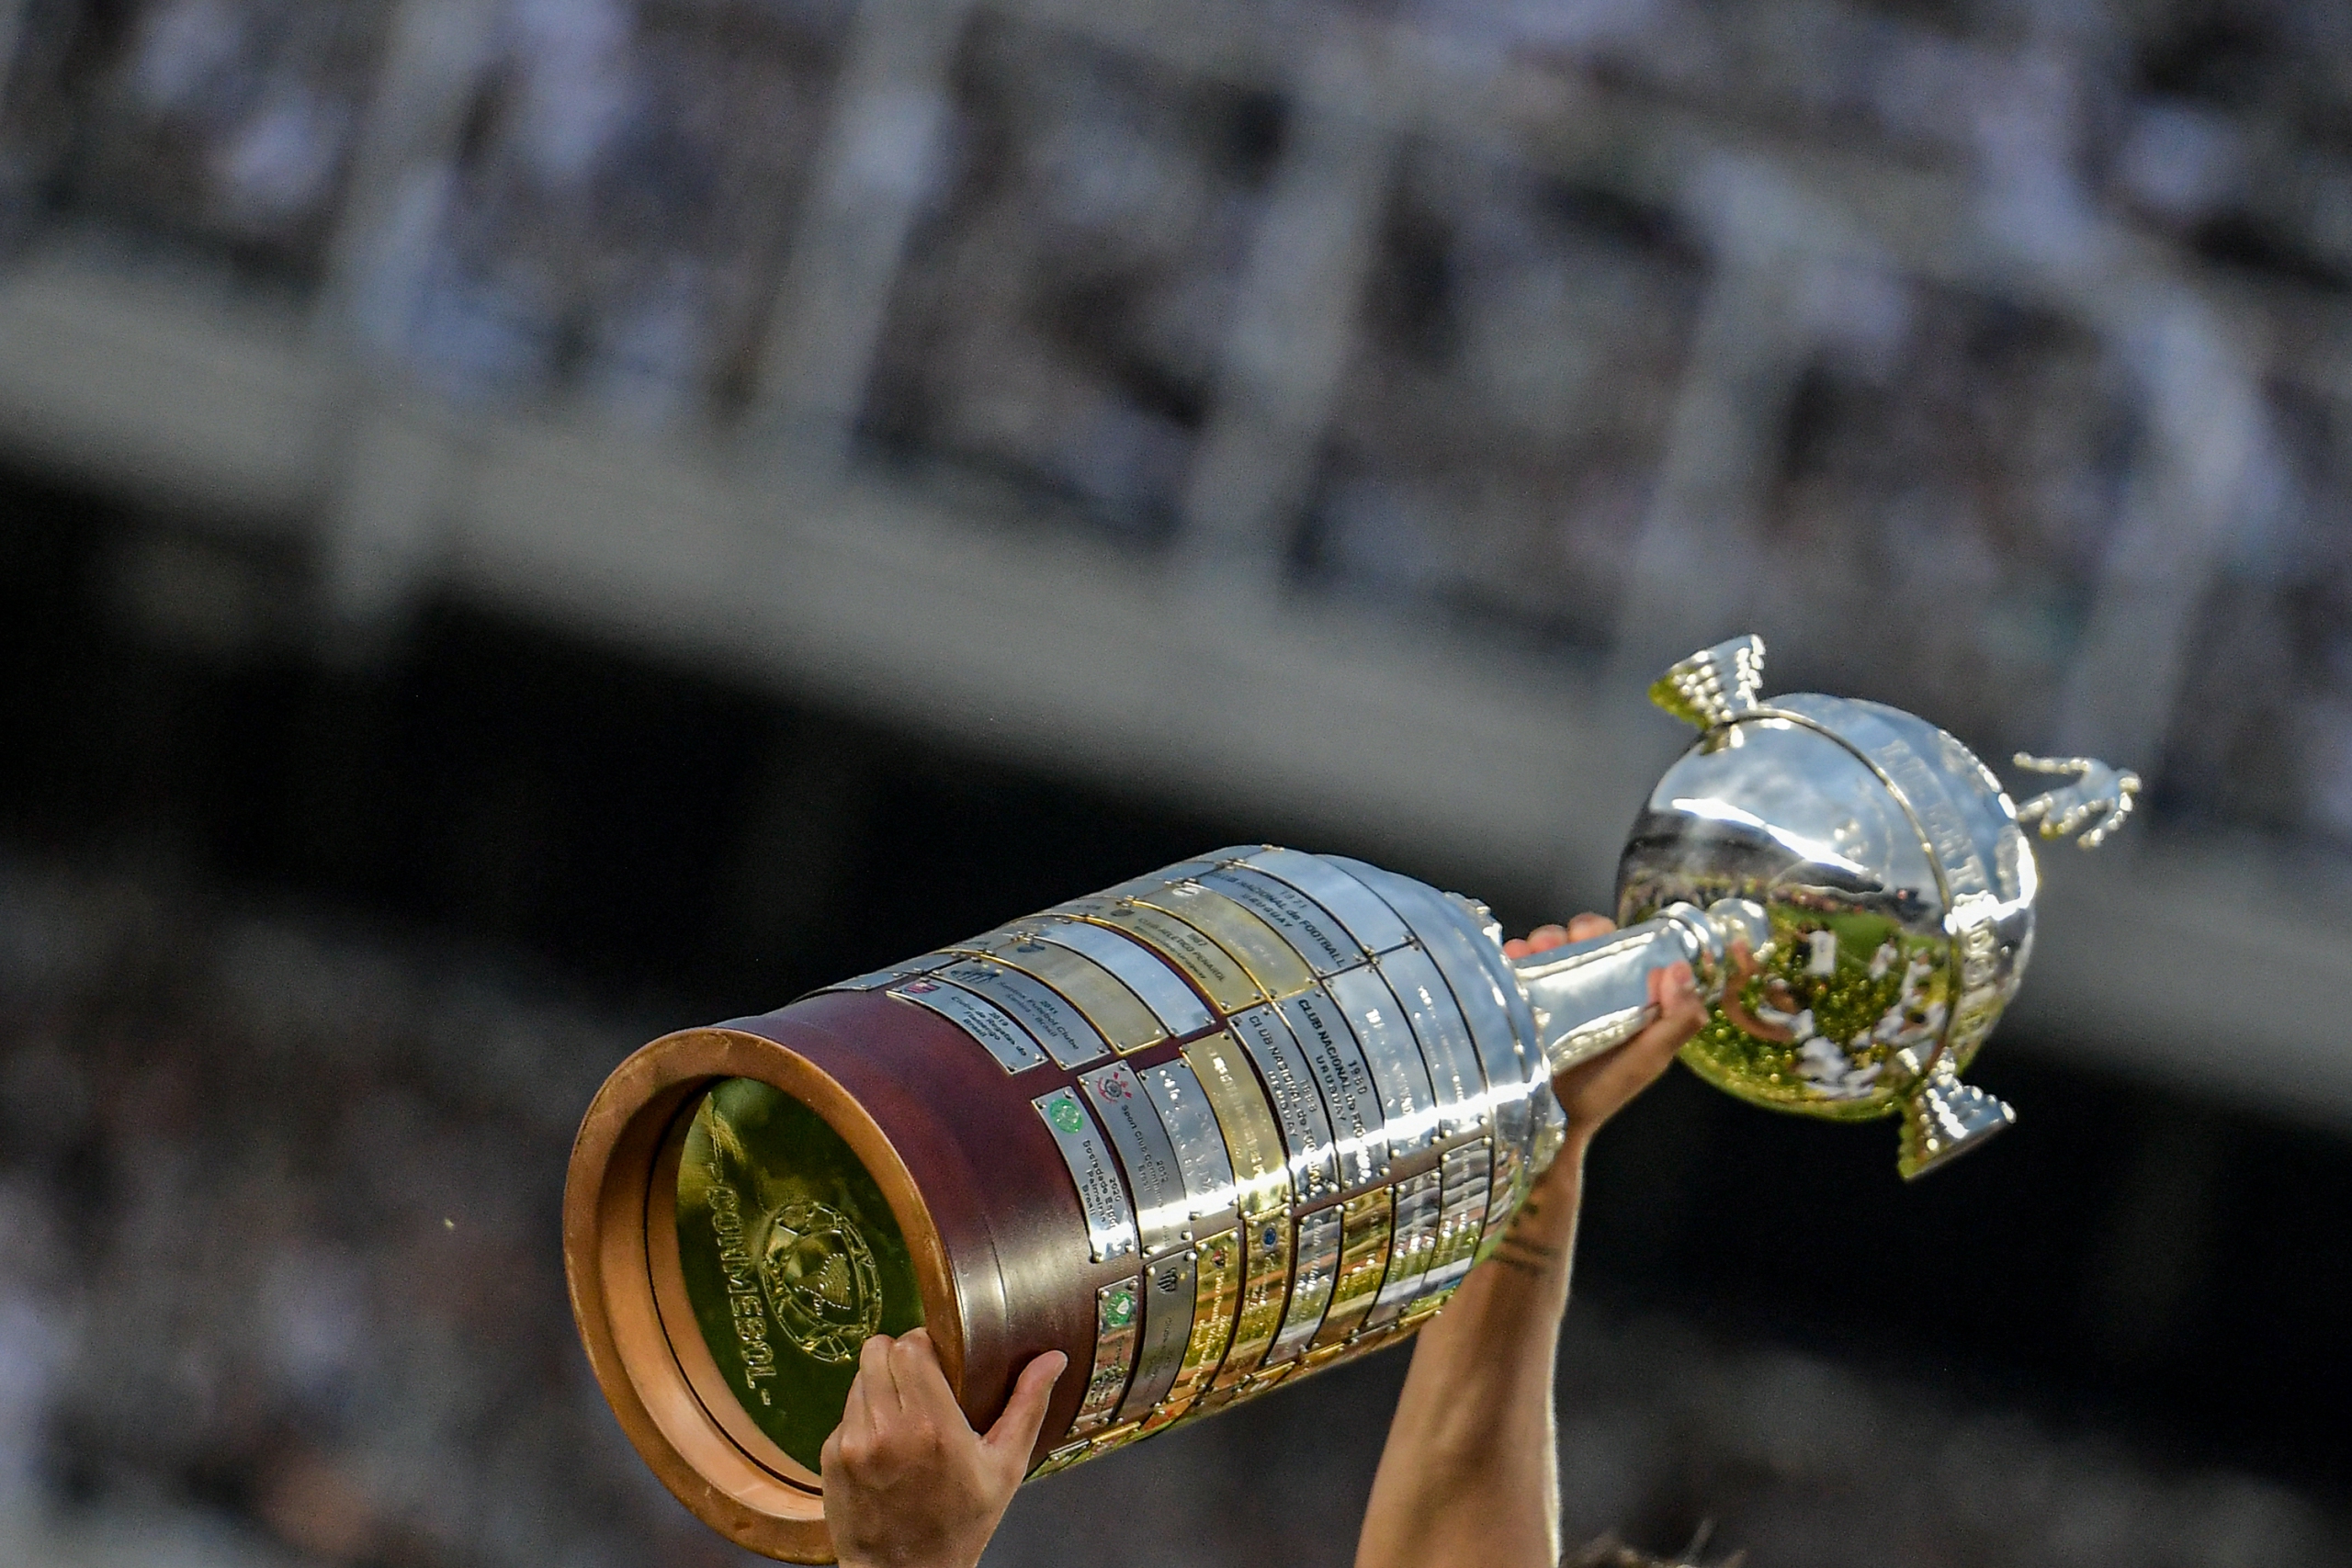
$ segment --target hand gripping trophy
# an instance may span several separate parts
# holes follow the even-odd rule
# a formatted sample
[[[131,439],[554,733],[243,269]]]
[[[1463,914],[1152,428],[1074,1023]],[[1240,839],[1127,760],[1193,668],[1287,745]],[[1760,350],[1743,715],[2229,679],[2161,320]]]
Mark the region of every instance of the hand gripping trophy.
[[[819,1465],[869,1336],[926,1327],[963,1410],[985,1425],[1030,1357],[1058,1348],[1070,1357],[1032,1461],[1045,1474],[1412,1334],[1494,1243],[1561,1142],[1553,1077],[1630,1040],[1651,1018],[1649,973],[1687,961],[1713,1010],[1682,1055],[1707,1081],[1756,1104],[1835,1120],[1898,1119],[1902,1175],[1918,1177],[2008,1125],[2011,1110],[1960,1077],[2020,983],[2031,946],[2038,868],[2024,829],[2095,846],[2129,815],[2139,780],[2086,759],[2017,762],[2071,781],[2017,807],[1977,758],[1933,725],[1881,705],[1810,694],[1761,699],[1762,643],[1749,636],[1679,663],[1650,694],[1702,733],[1655,786],[1620,860],[1616,933],[1511,960],[1484,907],[1357,861],[1256,845],[1217,851],[821,991],[766,1016],[665,1035],[624,1061],[593,1100],[573,1150],[565,1202],[565,1261],[574,1312],[600,1384],[638,1450],[688,1508],[744,1546],[790,1561],[830,1561]]]

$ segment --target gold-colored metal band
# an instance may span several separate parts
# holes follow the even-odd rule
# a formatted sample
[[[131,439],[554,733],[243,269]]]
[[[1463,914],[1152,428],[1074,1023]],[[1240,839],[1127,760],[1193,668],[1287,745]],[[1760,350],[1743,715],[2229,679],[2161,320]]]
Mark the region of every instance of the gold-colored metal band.
[[[1166,1028],[1136,994],[1103,967],[1073,950],[1015,933],[991,933],[959,946],[958,950],[980,954],[1044,983],[1071,1002],[1118,1052],[1128,1053],[1156,1044],[1169,1038]]]
[[[1148,1429],[1139,1421],[1127,1421],[1096,1435],[1089,1442],[1085,1458],[1095,1458],[1133,1442]]]
[[[1442,1224],[1442,1176],[1440,1168],[1432,1168],[1391,1185],[1394,1204],[1390,1249],[1385,1274],[1363,1328],[1366,1334],[1394,1323],[1408,1310],[1412,1302],[1419,1296]]]
[[[1348,1199],[1342,1207],[1341,1253],[1332,1297],[1312,1345],[1317,1348],[1342,1343],[1363,1321],[1374,1302],[1385,1271],[1389,1249],[1392,1203],[1389,1189],[1382,1188]]]
[[[1438,1237],[1424,1276],[1425,1289],[1406,1312],[1405,1322],[1415,1322],[1440,1308],[1458,1285],[1477,1252],[1490,1203],[1491,1157],[1489,1143],[1484,1139],[1449,1150],[1442,1161],[1443,1185]]]
[[[1275,999],[1290,997],[1314,984],[1314,973],[1294,947],[1262,919],[1237,901],[1200,885],[1186,882],[1138,896],[1134,902],[1173,915],[1207,934],[1239,961],[1266,997]]]
[[[1319,1371],[1327,1367],[1358,1360],[1396,1341],[1405,1331],[1400,1321],[1378,1327],[1361,1330],[1343,1341],[1313,1348],[1296,1364],[1302,1371]]]
[[[1239,959],[1186,921],[1149,905],[1123,900],[1095,908],[1065,907],[1092,920],[1126,931],[1152,948],[1187,976],[1218,1010],[1228,1015],[1267,999]],[[1087,899],[1079,903],[1092,905],[1102,901]]]
[[[1214,1381],[1216,1387],[1229,1387],[1259,1369],[1281,1327],[1294,1273],[1293,1229],[1287,1215],[1276,1214],[1246,1218],[1242,1228],[1245,1274],[1232,1342]]]
[[[1345,1214],[1336,1203],[1298,1215],[1295,1222],[1293,1282],[1282,1325],[1266,1357],[1269,1367],[1295,1360],[1310,1346],[1332,1298],[1341,1260]]]
[[[1045,1460],[1030,1472],[1027,1480],[1037,1480],[1067,1469],[1088,1456],[1091,1446],[1087,1439],[1082,1438],[1061,1445],[1049,1451]]]
[[[1202,1086],[1228,1152],[1235,1182],[1237,1208],[1246,1215],[1282,1214],[1293,1200],[1285,1146],[1271,1109],[1238,1043],[1227,1032],[1185,1044],[1180,1055]]]
[[[1230,1343],[1213,1379],[1216,1386],[1227,1388],[1258,1367],[1280,1325],[1292,1269],[1291,1226],[1287,1213],[1292,1194],[1283,1144],[1263,1094],[1233,1037],[1222,1034],[1185,1045],[1181,1055],[1203,1086],[1231,1159],[1237,1187],[1243,1258],[1240,1303]]]
[[[1225,1359],[1230,1341],[1244,1274],[1241,1236],[1238,1231],[1227,1231],[1197,1244],[1195,1265],[1195,1296],[1192,1333],[1177,1378],[1159,1405],[1143,1423],[1143,1432],[1152,1432],[1182,1416],[1208,1387]]]

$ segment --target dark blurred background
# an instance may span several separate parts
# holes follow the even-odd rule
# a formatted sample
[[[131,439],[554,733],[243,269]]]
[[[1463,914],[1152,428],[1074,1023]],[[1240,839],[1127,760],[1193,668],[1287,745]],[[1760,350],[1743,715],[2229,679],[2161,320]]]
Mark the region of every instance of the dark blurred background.
[[[1979,1074],[2022,1118],[1988,1153],[1905,1190],[1889,1133],[1777,1119],[1671,1077],[1600,1148],[1559,1393],[1569,1531],[1785,1565],[2283,1565],[2351,1561],[2352,879],[2352,9],[2314,0],[0,0],[0,1562],[74,1565],[713,1565],[745,1562],[662,1495],[623,1444],[576,1350],[559,1274],[555,1213],[571,1127],[604,1072],[653,1033],[738,1013],[1220,842],[1267,839],[1352,852],[1486,897],[1516,926],[1606,902],[1619,834],[1679,737],[1638,694],[1666,660],[1740,629],[1766,635],[1774,690],[1820,686],[1914,706],[1984,753],[2092,750],[2147,776],[2146,815],[2097,859],[2052,849],[2037,969]],[[991,1563],[1342,1564],[1404,1357],[1391,1354],[1025,1491]]]

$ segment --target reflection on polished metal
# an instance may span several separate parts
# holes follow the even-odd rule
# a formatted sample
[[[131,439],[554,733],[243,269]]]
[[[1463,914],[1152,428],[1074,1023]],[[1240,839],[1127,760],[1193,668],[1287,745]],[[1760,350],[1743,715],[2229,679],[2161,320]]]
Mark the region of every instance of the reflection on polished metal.
[[[1932,1169],[2010,1123],[2009,1109],[1960,1077],[2018,987],[2030,950],[2038,873],[2026,829],[2096,844],[2130,813],[2139,781],[2086,759],[2018,761],[2063,782],[2019,807],[1954,739],[1895,709],[1815,694],[1766,698],[1762,644],[1746,637],[1685,660],[1652,693],[1702,734],[1647,798],[1619,865],[1617,932],[1512,961],[1484,907],[1360,862],[1253,844],[1225,849],[826,989],[770,1015],[657,1040],[614,1073],[582,1124],[566,1196],[566,1269],[591,1361],[627,1432],[682,1501],[731,1538],[775,1557],[829,1561],[819,1466],[866,1334],[926,1326],[967,1414],[989,1423],[1029,1358],[1054,1348],[1071,1357],[1031,1464],[1044,1475],[1409,1336],[1492,1249],[1566,1135],[1553,1078],[1629,1041],[1650,1021],[1656,972],[1688,962],[1711,1014],[1683,1056],[1706,1079],[1753,1102],[1835,1120],[1895,1117],[1904,1175]]]
[[[1958,1079],[2020,984],[2032,944],[2038,871],[2024,826],[2094,847],[2129,815],[2140,780],[2089,759],[2017,759],[2021,768],[2069,778],[2068,785],[2015,807],[1989,770],[1952,737],[1912,716],[1871,703],[1811,694],[1761,700],[1762,645],[1747,637],[1678,664],[1652,693],[1660,705],[1702,726],[1702,739],[1658,781],[1620,863],[1617,912],[1629,930],[1586,948],[1619,947],[1641,929],[1657,953],[1706,945],[1690,908],[1735,920],[1736,948],[1692,955],[1731,966],[1711,1020],[1683,1057],[1713,1084],[1753,1102],[1841,1121],[1900,1115],[1902,1174],[1914,1177],[1981,1143],[2014,1121],[2007,1107]],[[1522,964],[1539,1009],[1556,987]],[[1589,1031],[1596,1018],[1582,996],[1566,1010]],[[1596,962],[1623,971],[1640,960],[1614,956]]]

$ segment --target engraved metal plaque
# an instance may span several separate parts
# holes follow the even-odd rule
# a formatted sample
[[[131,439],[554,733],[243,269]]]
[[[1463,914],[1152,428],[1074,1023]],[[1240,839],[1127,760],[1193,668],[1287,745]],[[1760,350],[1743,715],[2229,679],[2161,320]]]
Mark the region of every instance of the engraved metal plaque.
[[[1442,975],[1469,1026],[1487,1080],[1486,1100],[1497,1143],[1504,1150],[1523,1147],[1530,1134],[1530,1097],[1533,1085],[1527,1056],[1498,985],[1457,932],[1433,924],[1423,948]]]
[[[1421,1293],[1408,1310],[1413,1315],[1435,1309],[1473,1266],[1481,1242],[1489,1208],[1492,1172],[1490,1148],[1482,1141],[1448,1150],[1442,1162],[1442,1193],[1439,1232],[1421,1283]]]
[[[1283,999],[1280,1012],[1304,1051],[1329,1112],[1341,1189],[1353,1191],[1387,1179],[1388,1155],[1384,1110],[1376,1084],[1357,1041],[1328,996],[1317,987]]]
[[[1136,1368],[1118,1413],[1121,1422],[1139,1421],[1148,1416],[1169,1391],[1179,1373],[1193,1328],[1195,1301],[1195,1256],[1188,1249],[1148,1265],[1145,1270],[1144,1321]]]
[[[1340,1008],[1360,1044],[1380,1094],[1390,1159],[1402,1159],[1430,1147],[1437,1136],[1438,1114],[1430,1074],[1403,1009],[1377,971],[1368,965],[1329,977],[1324,987]]]
[[[1046,1065],[1049,1057],[1030,1034],[1001,1010],[975,994],[935,980],[917,977],[887,993],[892,998],[925,1008],[955,1024],[989,1052],[1010,1074]]]
[[[1147,1048],[1168,1038],[1169,1032],[1136,995],[1101,964],[1071,949],[1025,937],[1018,942],[998,946],[990,955],[1000,964],[1020,970],[1050,987],[1078,1008],[1107,1041],[1123,1053]]]
[[[1238,1042],[1228,1033],[1191,1043],[1181,1054],[1207,1095],[1235,1172],[1245,1276],[1230,1348],[1215,1373],[1214,1386],[1228,1390],[1258,1367],[1280,1325],[1290,1280],[1292,1227],[1287,1213],[1293,1191],[1284,1144],[1267,1098]]]
[[[1187,1194],[1173,1146],[1158,1115],[1148,1103],[1143,1085],[1124,1063],[1114,1063],[1080,1077],[1109,1137],[1133,1197],[1143,1251],[1150,1256],[1186,1245],[1192,1238]]]
[[[1245,865],[1223,868],[1201,874],[1194,880],[1246,907],[1282,936],[1319,977],[1362,963],[1366,955],[1346,929],[1330,914],[1292,886]]]
[[[1292,1289],[1282,1328],[1263,1359],[1268,1367],[1292,1360],[1303,1353],[1320,1325],[1331,1298],[1340,1256],[1344,1217],[1340,1206],[1333,1205],[1299,1217],[1296,1223]]]
[[[1111,1423],[1128,1382],[1135,1357],[1142,1311],[1143,1279],[1140,1275],[1100,1287],[1097,1292],[1097,1340],[1085,1395],[1069,1429],[1071,1436],[1090,1435]]]
[[[1135,936],[1184,973],[1221,1011],[1230,1014],[1265,999],[1259,987],[1238,959],[1206,934],[1175,916],[1149,905],[1123,902],[1092,916]]]
[[[1193,1071],[1181,1056],[1136,1073],[1174,1146],[1185,1190],[1189,1224],[1196,1235],[1222,1228],[1238,1206],[1232,1163],[1206,1093]]]
[[[1311,985],[1314,976],[1305,961],[1272,928],[1231,897],[1196,883],[1182,883],[1137,897],[1136,901],[1176,916],[1207,934],[1239,961],[1261,991],[1277,999]]]
[[[1366,952],[1377,953],[1403,945],[1412,938],[1406,923],[1386,901],[1349,873],[1320,856],[1291,849],[1265,848],[1244,857],[1242,863],[1295,886],[1331,913]]]
[[[1214,1026],[1216,1018],[1194,992],[1156,953],[1099,924],[1072,918],[1042,922],[1035,932],[1041,940],[1071,948],[1104,968],[1136,995],[1172,1037],[1186,1037]]]
[[[1385,1275],[1366,1322],[1367,1328],[1381,1326],[1398,1318],[1422,1292],[1424,1280],[1435,1254],[1442,1211],[1442,1169],[1431,1169],[1395,1185],[1392,1244]]]
[[[1192,1331],[1178,1374],[1158,1408],[1145,1422],[1146,1431],[1155,1430],[1182,1415],[1209,1386],[1227,1353],[1243,1276],[1241,1236],[1231,1230],[1204,1239],[1194,1251],[1195,1292]]]
[[[1340,1169],[1333,1145],[1332,1131],[1309,1059],[1281,1014],[1273,1007],[1260,1007],[1233,1016],[1230,1028],[1256,1066],[1265,1086],[1287,1149],[1292,1185],[1297,1202],[1310,1202],[1340,1190]]]
[[[1072,1178],[1087,1224],[1091,1259],[1098,1262],[1135,1254],[1138,1245],[1138,1230],[1125,1188],[1112,1167],[1112,1157],[1102,1134],[1073,1089],[1063,1088],[1031,1101],[1054,1137]]]
[[[1109,1044],[1081,1013],[1054,990],[1028,976],[986,960],[966,960],[939,972],[937,977],[981,995],[1015,1019],[1065,1069],[1081,1067],[1110,1054]]]
[[[1386,953],[1377,962],[1392,993],[1403,1006],[1430,1076],[1439,1114],[1439,1136],[1446,1141],[1474,1133],[1485,1126],[1485,1076],[1469,1027],[1442,976],[1419,947],[1410,946]]]
[[[1265,1095],[1235,1037],[1227,1032],[1183,1046],[1181,1055],[1206,1095],[1232,1166],[1238,1208],[1249,1216],[1286,1213],[1293,1192],[1284,1145]]]
[[[1214,1387],[1231,1388],[1260,1367],[1281,1325],[1291,1284],[1293,1227],[1286,1213],[1248,1216],[1240,1229],[1246,1271],[1231,1346],[1215,1377]]]
[[[1385,1188],[1356,1195],[1341,1205],[1343,1219],[1341,1250],[1331,1298],[1313,1342],[1317,1348],[1340,1345],[1362,1324],[1376,1298],[1386,1267],[1391,1234],[1392,1201],[1390,1190]]]

